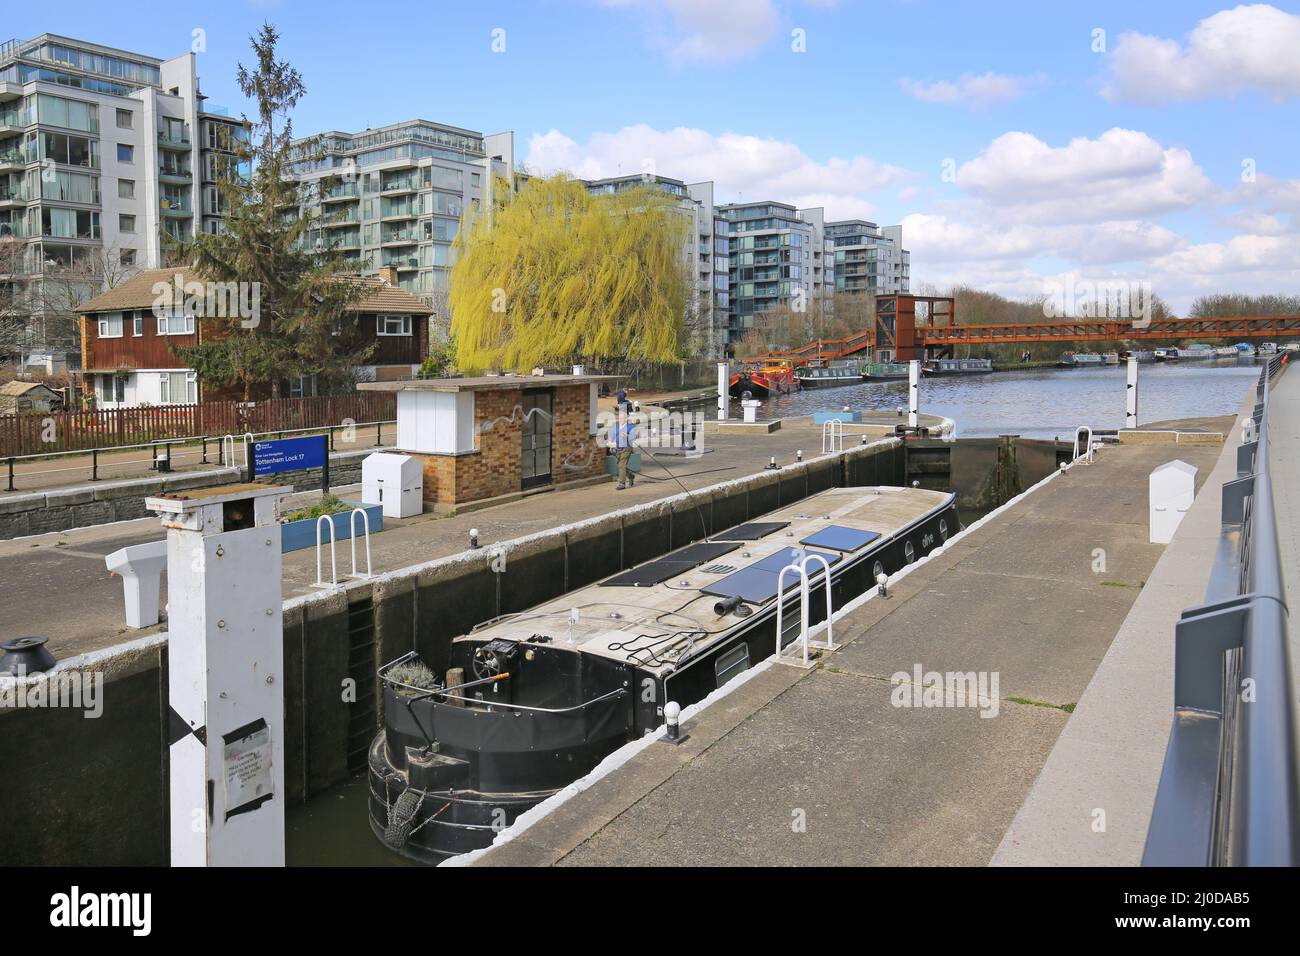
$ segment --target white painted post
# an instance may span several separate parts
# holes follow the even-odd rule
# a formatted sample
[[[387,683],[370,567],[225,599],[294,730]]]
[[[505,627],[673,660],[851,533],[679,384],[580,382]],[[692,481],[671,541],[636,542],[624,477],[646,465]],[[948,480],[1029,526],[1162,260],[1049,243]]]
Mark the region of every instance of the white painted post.
[[[1174,460],[1159,466],[1151,472],[1149,479],[1149,495],[1150,543],[1167,544],[1171,542],[1184,516],[1194,502],[1197,468],[1180,460]]]
[[[919,394],[920,362],[912,359],[909,363],[909,406],[908,423],[909,427],[915,429],[919,424]]]
[[[280,486],[257,487],[231,486],[232,490],[208,489],[196,498],[148,498],[145,507],[160,514],[167,531],[169,595],[169,705],[170,857],[172,866],[283,866],[285,862],[284,818],[284,680],[281,569],[281,529],[275,514],[276,501],[292,489]]]
[[[725,421],[729,416],[729,399],[730,375],[729,362],[720,362],[717,367],[718,371],[718,421]]]
[[[1130,355],[1127,362],[1126,413],[1126,428],[1132,429],[1137,427],[1138,389],[1138,362],[1135,356]]]

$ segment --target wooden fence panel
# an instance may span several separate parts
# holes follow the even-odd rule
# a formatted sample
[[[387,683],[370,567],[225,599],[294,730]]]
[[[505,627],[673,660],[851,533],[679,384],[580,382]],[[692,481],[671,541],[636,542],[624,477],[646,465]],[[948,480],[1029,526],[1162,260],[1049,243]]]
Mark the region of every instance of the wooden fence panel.
[[[226,434],[262,433],[319,428],[351,422],[360,423],[395,420],[396,398],[393,392],[357,392],[340,395],[279,399],[250,403],[227,401],[187,405],[163,405],[89,411],[70,411],[0,416],[0,458],[133,445],[161,439],[216,437]]]

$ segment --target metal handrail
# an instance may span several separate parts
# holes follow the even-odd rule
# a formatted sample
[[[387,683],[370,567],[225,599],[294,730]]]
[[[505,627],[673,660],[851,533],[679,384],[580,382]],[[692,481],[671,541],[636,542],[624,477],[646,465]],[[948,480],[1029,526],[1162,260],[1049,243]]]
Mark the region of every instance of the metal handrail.
[[[1268,412],[1270,381],[1286,365],[1284,356],[1268,361],[1257,385],[1253,437],[1238,448],[1238,477],[1222,487],[1222,540],[1211,575],[1207,603],[1184,611],[1175,629],[1174,718],[1143,856],[1143,865],[1300,866],[1300,746],[1288,636],[1289,622],[1270,472]]]

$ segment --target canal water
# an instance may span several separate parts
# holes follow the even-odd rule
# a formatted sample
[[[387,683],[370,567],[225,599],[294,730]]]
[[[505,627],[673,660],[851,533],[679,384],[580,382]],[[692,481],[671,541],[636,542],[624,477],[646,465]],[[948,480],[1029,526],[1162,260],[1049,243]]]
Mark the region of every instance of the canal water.
[[[1071,369],[1043,369],[922,378],[920,393],[920,411],[956,421],[958,438],[1014,434],[1029,438],[1071,438],[1080,424],[1099,430],[1124,427],[1126,395],[1126,368],[1122,365]],[[1139,423],[1235,414],[1250,384],[1258,377],[1260,365],[1228,359],[1140,365],[1139,379]],[[847,407],[862,410],[890,410],[907,406],[907,381],[890,381],[805,390],[764,400],[759,417],[792,417]],[[738,403],[732,402],[733,416],[740,417]]]
[[[1096,428],[1118,428],[1124,425],[1126,369],[1113,367],[1062,370],[1044,369],[924,379],[921,386],[921,411],[955,420],[959,436],[974,437],[1012,434],[1035,438],[1071,438],[1080,423]],[[411,864],[386,849],[373,835],[367,822],[367,780],[364,774],[289,811],[287,822],[287,855],[290,866],[379,866]],[[1227,360],[1141,366],[1139,422],[1234,414],[1251,383],[1257,378],[1259,366]],[[876,410],[906,407],[906,381],[814,389],[768,400],[761,411],[764,416],[793,417],[846,406]]]

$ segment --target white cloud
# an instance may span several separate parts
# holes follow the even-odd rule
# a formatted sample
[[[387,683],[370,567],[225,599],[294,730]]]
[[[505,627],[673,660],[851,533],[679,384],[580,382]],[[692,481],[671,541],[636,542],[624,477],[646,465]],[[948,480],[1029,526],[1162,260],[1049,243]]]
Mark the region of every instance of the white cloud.
[[[1253,4],[1222,11],[1199,22],[1182,45],[1176,40],[1136,33],[1122,34],[1108,60],[1109,78],[1102,91],[1108,99],[1154,104],[1235,94],[1247,90],[1258,90],[1277,98],[1300,96],[1300,17],[1265,4]]]
[[[754,53],[776,35],[780,16],[773,0],[601,0],[604,6],[636,9],[646,18],[647,43],[666,51],[675,62],[698,61],[709,62],[730,61],[746,57]]]
[[[956,184],[971,195],[986,200],[1016,218],[1050,223],[1099,221],[1151,215],[1187,208],[1211,199],[1216,190],[1185,148],[1166,148],[1143,132],[1114,128],[1095,139],[1077,137],[1064,146],[1052,147],[1027,132],[1008,132],[995,139],[979,156],[958,167]]]
[[[642,123],[612,132],[595,133],[582,145],[555,129],[529,137],[526,165],[543,173],[562,170],[585,179],[590,179],[649,172],[688,182],[714,180],[719,201],[774,200],[789,202],[801,208],[823,206],[828,218],[870,218],[875,210],[869,196],[909,179],[908,171],[861,156],[815,161],[794,145],[774,139],[731,133],[714,134],[697,128],[655,129]]]
[[[926,102],[948,105],[962,105],[978,108],[991,106],[1021,98],[1031,87],[1043,81],[1041,76],[1016,76],[987,72],[980,75],[964,74],[956,81],[941,80],[928,84],[904,78],[898,82],[902,91],[913,98]]]

